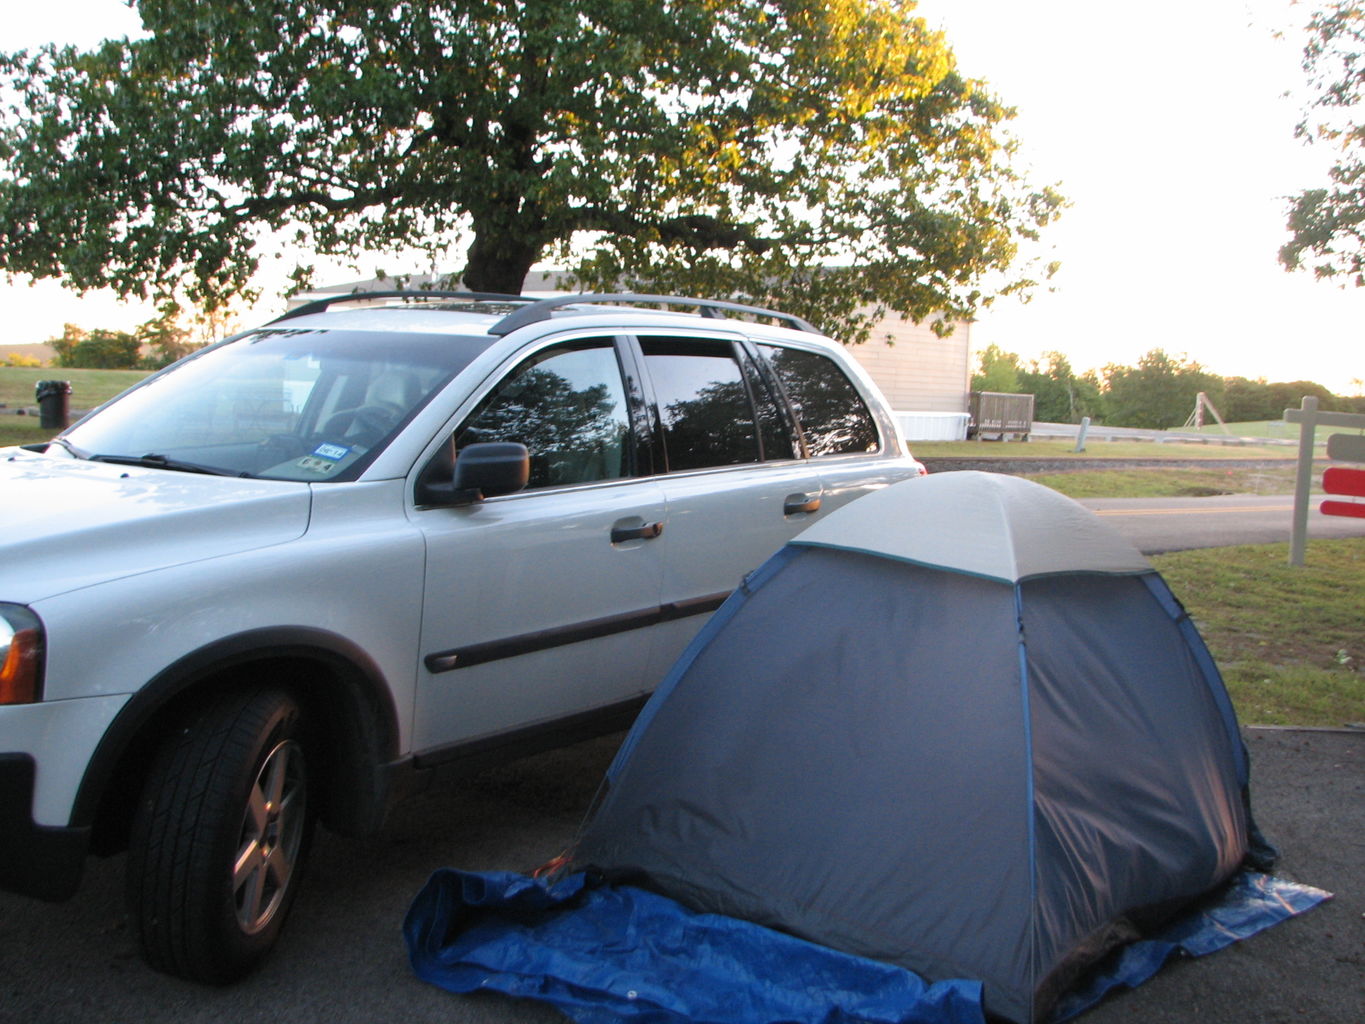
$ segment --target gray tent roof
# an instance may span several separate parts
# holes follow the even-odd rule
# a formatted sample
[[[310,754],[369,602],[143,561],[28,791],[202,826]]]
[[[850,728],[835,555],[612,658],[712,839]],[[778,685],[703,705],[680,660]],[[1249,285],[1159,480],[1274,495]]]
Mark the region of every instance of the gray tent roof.
[[[968,471],[941,473],[900,483],[859,499],[804,531],[791,543],[858,551],[1011,583],[1030,577],[1064,572],[1138,573],[1151,571],[1151,565],[1136,548],[1082,505],[1040,484],[1001,474]]]

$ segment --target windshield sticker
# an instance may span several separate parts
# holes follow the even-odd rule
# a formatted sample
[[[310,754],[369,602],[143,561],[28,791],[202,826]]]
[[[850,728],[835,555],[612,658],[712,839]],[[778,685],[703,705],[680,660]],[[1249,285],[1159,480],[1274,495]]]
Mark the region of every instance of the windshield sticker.
[[[295,465],[300,471],[317,474],[324,474],[332,472],[337,467],[337,463],[329,460],[317,458],[311,455],[301,457],[295,461]]]
[[[335,461],[339,461],[347,456],[351,451],[351,447],[330,443],[322,443],[311,454],[315,457]]]

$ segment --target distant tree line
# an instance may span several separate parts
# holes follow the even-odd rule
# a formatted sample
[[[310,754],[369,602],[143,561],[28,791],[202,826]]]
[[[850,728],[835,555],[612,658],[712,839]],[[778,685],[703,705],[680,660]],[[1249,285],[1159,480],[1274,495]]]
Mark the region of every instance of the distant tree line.
[[[54,365],[67,368],[122,369],[159,369],[190,353],[224,331],[227,320],[226,314],[200,322],[194,327],[183,326],[176,311],[165,313],[142,324],[131,331],[98,328],[87,330],[70,323],[64,325],[63,335],[45,342],[55,351]]]
[[[1281,419],[1286,408],[1297,407],[1305,395],[1317,396],[1321,409],[1365,413],[1365,395],[1339,396],[1312,381],[1275,382],[1214,375],[1196,362],[1154,348],[1140,358],[1136,366],[1113,364],[1077,375],[1065,355],[1053,351],[1025,365],[1018,355],[991,344],[978,355],[978,371],[972,378],[972,390],[1035,395],[1035,420],[1075,423],[1088,415],[1094,423],[1165,430],[1183,425],[1194,410],[1199,392],[1205,393],[1227,423]]]

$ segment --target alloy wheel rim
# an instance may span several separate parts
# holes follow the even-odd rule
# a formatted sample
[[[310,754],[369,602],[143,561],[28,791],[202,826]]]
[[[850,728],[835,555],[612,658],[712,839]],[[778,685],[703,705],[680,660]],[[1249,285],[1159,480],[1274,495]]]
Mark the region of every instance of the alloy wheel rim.
[[[273,747],[263,761],[251,788],[243,816],[236,856],[232,868],[232,889],[237,922],[245,934],[255,934],[264,929],[275,916],[293,879],[304,833],[306,809],[306,778],[302,748],[295,740],[285,740]]]

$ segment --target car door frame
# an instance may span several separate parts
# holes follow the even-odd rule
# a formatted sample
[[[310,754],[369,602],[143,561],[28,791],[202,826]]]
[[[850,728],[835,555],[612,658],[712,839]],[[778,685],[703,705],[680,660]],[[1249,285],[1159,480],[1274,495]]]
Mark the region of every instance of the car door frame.
[[[585,601],[564,600],[575,621],[520,629],[509,613],[505,630],[475,642],[443,643],[433,596],[453,593],[431,577],[444,569],[445,554],[432,551],[434,524],[452,533],[459,528],[431,517],[443,515],[460,522],[485,521],[484,537],[495,539],[522,515],[521,529],[534,530],[537,520],[526,507],[559,499],[569,506],[576,491],[583,505],[574,515],[597,517],[606,541],[617,524],[638,518],[641,528],[666,521],[666,505],[656,471],[653,419],[644,399],[637,356],[621,331],[583,326],[540,335],[509,351],[474,387],[469,387],[413,464],[405,484],[408,517],[428,543],[422,628],[412,726],[414,758],[419,768],[465,770],[509,755],[557,746],[579,735],[592,735],[627,725],[649,694],[642,668],[651,662],[650,653],[637,651],[654,643],[649,628],[667,614],[659,605],[663,558],[648,530],[603,548],[638,562],[637,599],[604,609]],[[490,498],[465,508],[437,508],[418,504],[414,492],[426,467],[495,389],[527,361],[548,350],[582,341],[606,341],[615,353],[625,395],[633,449],[628,476],[589,483],[555,486]],[[564,676],[567,663],[577,660],[586,666],[624,660],[613,648],[630,647],[641,667],[640,679],[603,699],[560,706],[540,716],[524,712],[535,701],[525,692],[512,702],[523,711],[501,718],[484,712],[481,727],[456,728],[461,706],[497,699],[500,671],[486,667],[500,662],[510,672]],[[465,600],[488,601],[475,580]],[[455,691],[450,680],[473,681]],[[577,586],[582,580],[565,578],[565,588]]]

